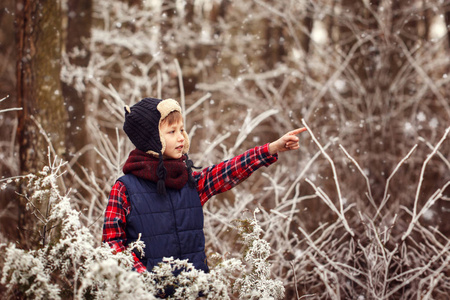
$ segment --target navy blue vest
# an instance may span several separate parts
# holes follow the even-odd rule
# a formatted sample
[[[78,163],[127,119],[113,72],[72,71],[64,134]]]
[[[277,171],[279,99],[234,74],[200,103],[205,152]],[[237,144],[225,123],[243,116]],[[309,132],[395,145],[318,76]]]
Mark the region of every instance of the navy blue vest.
[[[206,260],[205,249],[205,239],[203,229],[203,212],[198,192],[186,184],[181,190],[167,189],[167,195],[158,195],[156,187],[156,183],[128,174],[117,179],[125,184],[128,194],[128,200],[131,206],[130,212],[127,217],[126,232],[127,238],[126,245],[137,240],[140,232],[141,239],[145,244],[145,256],[135,253],[150,272],[164,257],[172,257],[176,259],[187,259],[198,269],[209,272]]]

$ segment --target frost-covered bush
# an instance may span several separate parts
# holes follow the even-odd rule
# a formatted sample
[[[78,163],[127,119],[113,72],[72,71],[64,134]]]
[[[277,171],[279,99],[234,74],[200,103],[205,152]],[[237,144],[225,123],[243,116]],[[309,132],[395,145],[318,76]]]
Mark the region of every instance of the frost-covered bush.
[[[282,281],[272,279],[271,270],[271,265],[268,261],[271,249],[269,243],[260,237],[263,231],[256,219],[256,214],[253,219],[249,222],[244,220],[239,228],[246,250],[244,254],[244,261],[250,264],[251,270],[236,280],[236,287],[239,292],[239,297],[242,299],[278,299],[284,297],[284,287]],[[259,209],[255,210],[255,214],[259,212]]]
[[[35,298],[45,298],[45,296],[51,299],[59,299],[60,288],[56,284],[51,282],[50,270],[46,266],[48,261],[42,255],[42,251],[26,251],[21,249],[17,249],[13,243],[5,249],[5,253],[3,258],[5,262],[2,272],[1,284],[4,284],[8,288],[7,293],[12,294],[17,287],[19,287],[18,291],[23,293],[24,297]]]
[[[72,208],[69,195],[63,195],[57,182],[64,173],[63,169],[66,164],[55,159],[53,163],[46,167],[36,175],[30,174],[14,180],[24,182],[26,194],[22,195],[28,202],[28,207],[33,215],[39,220],[37,231],[39,231],[42,242],[39,249],[33,250],[18,249],[14,244],[2,245],[4,253],[1,283],[7,287],[8,293],[38,299],[42,298],[57,299],[65,298],[66,294],[75,295],[94,294],[103,285],[109,286],[115,283],[90,280],[93,273],[107,262],[111,265],[116,265],[117,269],[111,268],[108,272],[122,269],[123,278],[135,276],[130,270],[133,264],[131,249],[123,253],[112,255],[111,250],[104,246],[96,247],[95,239],[89,229],[80,222],[79,213]],[[116,288],[113,293],[117,294],[120,289]],[[112,276],[120,276],[119,271]],[[128,284],[129,280],[125,280],[122,284]]]

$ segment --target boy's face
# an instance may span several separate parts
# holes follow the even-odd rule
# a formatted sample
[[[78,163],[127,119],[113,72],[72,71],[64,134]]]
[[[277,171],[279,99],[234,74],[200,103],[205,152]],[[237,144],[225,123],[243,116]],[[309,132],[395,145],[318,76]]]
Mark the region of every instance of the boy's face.
[[[165,144],[166,146],[163,154],[164,158],[169,159],[178,159],[182,157],[183,153],[182,154],[184,147],[185,139],[183,134],[184,130],[184,126],[183,121],[179,121],[174,123],[170,125],[168,123],[170,122],[162,122],[161,125],[162,138],[165,140]]]

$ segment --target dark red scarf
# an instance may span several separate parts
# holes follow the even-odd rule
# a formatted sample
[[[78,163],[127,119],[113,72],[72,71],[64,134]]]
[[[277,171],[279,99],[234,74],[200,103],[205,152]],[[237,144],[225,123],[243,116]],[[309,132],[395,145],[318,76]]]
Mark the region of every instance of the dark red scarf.
[[[130,173],[138,177],[157,183],[158,181],[157,171],[159,159],[138,149],[131,151],[122,171],[126,174]],[[185,161],[186,157],[184,156],[179,159],[172,159],[164,160],[164,166],[167,170],[167,174],[165,182],[166,187],[179,190],[185,186],[189,177]]]

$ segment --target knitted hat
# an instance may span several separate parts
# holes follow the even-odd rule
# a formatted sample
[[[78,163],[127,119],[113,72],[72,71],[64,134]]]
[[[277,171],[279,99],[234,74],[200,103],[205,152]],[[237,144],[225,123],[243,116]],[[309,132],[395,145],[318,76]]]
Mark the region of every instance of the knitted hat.
[[[125,121],[123,127],[125,132],[133,144],[140,150],[159,157],[160,153],[164,153],[166,145],[164,139],[161,139],[161,135],[160,124],[172,111],[179,111],[181,114],[181,108],[177,101],[170,99],[165,100],[150,98],[145,98],[130,107],[125,106]],[[183,154],[187,153],[189,149],[189,139],[185,131],[184,133],[183,131],[185,140]]]
[[[160,162],[157,170],[159,179],[158,184],[159,191],[161,183],[164,187],[164,182],[166,175],[166,171],[163,164],[163,154],[166,146],[164,139],[161,138],[162,135],[160,126],[162,121],[173,111],[179,111],[181,114],[181,108],[177,101],[170,99],[163,100],[152,98],[145,98],[131,106],[125,106],[125,119],[123,129],[133,144],[140,150],[159,158]],[[183,131],[185,141],[184,143],[183,154],[187,153],[189,149],[189,139],[185,131]]]

